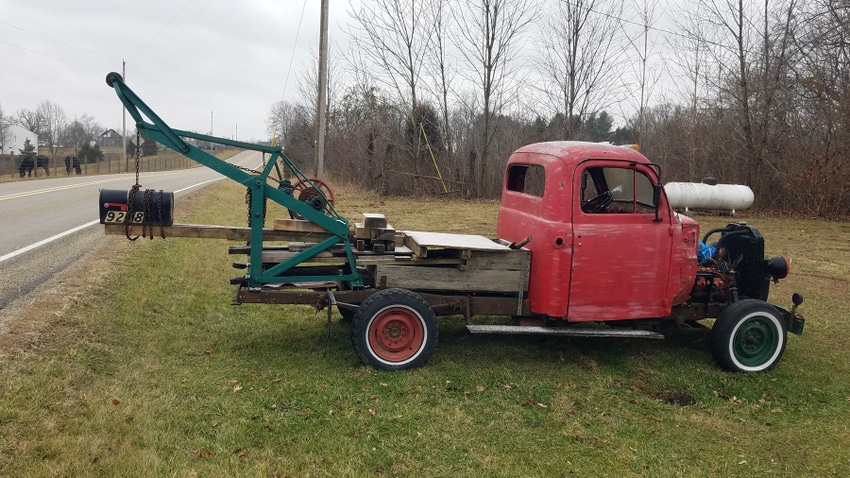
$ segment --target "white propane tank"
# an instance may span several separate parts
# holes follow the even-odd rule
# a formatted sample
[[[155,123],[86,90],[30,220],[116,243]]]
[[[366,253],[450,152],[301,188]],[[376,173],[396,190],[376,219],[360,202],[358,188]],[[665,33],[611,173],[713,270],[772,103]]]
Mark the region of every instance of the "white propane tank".
[[[731,211],[733,215],[736,210],[743,210],[751,207],[754,201],[754,195],[749,186],[733,184],[717,184],[713,185],[704,183],[676,182],[669,182],[664,187],[667,197],[671,207],[675,209],[686,209],[724,210]]]

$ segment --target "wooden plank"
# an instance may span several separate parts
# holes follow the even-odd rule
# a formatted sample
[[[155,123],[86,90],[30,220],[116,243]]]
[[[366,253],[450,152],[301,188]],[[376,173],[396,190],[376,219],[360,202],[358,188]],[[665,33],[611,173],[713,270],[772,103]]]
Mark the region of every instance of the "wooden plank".
[[[472,251],[471,257],[466,262],[467,269],[478,270],[489,270],[498,269],[518,271],[527,270],[529,266],[530,256],[530,251],[522,249],[518,249],[507,252],[477,251]]]
[[[373,233],[372,240],[385,241],[394,241],[395,239],[396,231],[393,226],[388,224],[385,228],[372,229]]]
[[[426,257],[429,251],[449,249],[495,251],[506,252],[512,250],[507,247],[483,236],[477,235],[459,234],[416,231],[402,231],[404,235],[404,245],[410,248],[417,255]]]
[[[316,232],[320,233],[328,231],[320,226],[307,220],[291,219],[285,219],[275,218],[273,229],[277,230],[295,232]]]
[[[363,224],[365,228],[370,229],[377,229],[386,228],[388,224],[386,217],[382,214],[376,213],[363,213]]]
[[[263,252],[264,262],[282,262],[282,260],[265,260],[265,258],[273,258],[280,257],[284,260],[301,251],[308,247],[315,245],[315,243],[309,243],[307,244],[293,242],[296,247],[290,247],[290,245],[271,245],[263,247]],[[354,254],[358,261],[365,260],[370,260],[371,256],[380,259],[386,257],[391,257],[400,258],[410,261],[413,252],[403,246],[401,248],[381,254],[371,251],[353,251]],[[347,257],[344,246],[340,244],[332,247],[327,252],[343,261],[347,261]],[[250,254],[251,250],[250,246],[241,245],[239,246],[230,246],[228,250],[229,254]],[[448,263],[459,264],[464,262],[456,259],[452,259],[453,262],[445,262]]]
[[[370,228],[365,226],[364,223],[355,223],[354,230],[354,235],[356,239],[366,239],[384,241],[395,241],[396,230],[390,225],[386,225],[386,227],[378,228]]]
[[[377,264],[376,269],[376,280],[382,284],[382,277],[386,277],[386,286],[391,287],[399,287],[414,290],[420,290],[466,292],[505,292],[516,293],[523,286],[522,271],[496,270],[468,270],[464,271],[451,267],[414,267],[391,264]]]
[[[363,223],[355,223],[355,228],[354,237],[357,239],[371,239],[371,234],[370,230],[365,227]]]
[[[423,257],[412,255],[409,262],[405,265],[423,266],[436,265],[444,265],[465,266],[466,261],[462,259],[453,257]]]
[[[357,265],[369,265],[381,263],[385,263],[402,264],[411,262],[409,257],[388,255],[372,255],[370,256],[361,256],[356,259]],[[347,263],[347,258],[343,256],[334,255],[322,252],[311,258],[302,262],[305,263],[337,264],[341,265]],[[288,253],[281,251],[265,251],[261,254],[263,263],[272,264],[281,263],[295,255],[293,252]]]
[[[235,241],[250,241],[251,232],[250,228],[208,225],[176,224],[164,228],[166,237],[221,239]],[[279,231],[271,229],[263,229],[263,241],[273,241],[290,242],[294,241],[319,242],[334,236],[326,231],[322,233],[312,232]],[[125,226],[121,224],[104,224],[104,230],[106,235],[125,235]],[[134,226],[131,231],[131,235],[140,235],[143,227]],[[161,228],[154,226],[154,235],[158,236]]]
[[[404,233],[403,238],[403,243],[405,247],[407,247],[413,251],[413,255],[419,257],[423,258],[427,257],[428,252],[428,248],[425,246],[421,246],[415,242],[415,240],[410,236]]]

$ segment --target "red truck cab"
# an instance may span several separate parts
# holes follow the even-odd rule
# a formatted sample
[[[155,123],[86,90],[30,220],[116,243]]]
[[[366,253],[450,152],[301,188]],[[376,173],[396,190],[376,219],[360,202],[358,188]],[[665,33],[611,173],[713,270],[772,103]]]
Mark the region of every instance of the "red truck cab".
[[[566,318],[569,322],[602,321],[670,317],[672,307],[683,303],[688,299],[697,271],[698,224],[686,216],[675,213],[670,207],[660,182],[660,168],[631,147],[581,142],[551,142],[532,144],[519,149],[510,157],[506,169],[497,229],[498,237],[514,243],[532,235],[527,246],[532,252],[527,304],[535,314]]]

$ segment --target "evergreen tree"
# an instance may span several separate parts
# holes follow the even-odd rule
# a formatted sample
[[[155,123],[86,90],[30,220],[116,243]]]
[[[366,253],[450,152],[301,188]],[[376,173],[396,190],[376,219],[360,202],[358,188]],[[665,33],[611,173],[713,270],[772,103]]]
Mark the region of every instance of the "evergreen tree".
[[[92,146],[90,142],[85,142],[79,151],[79,156],[83,158],[83,162],[88,163],[95,163],[103,160],[103,153],[97,144],[95,144]]]
[[[20,153],[23,159],[34,159],[37,155],[35,148],[31,143],[30,139],[26,139],[24,145],[23,149],[19,149],[19,153]]]
[[[158,152],[158,143],[144,135],[140,135],[143,141],[140,150],[140,157],[156,155]],[[127,155],[132,158],[135,158],[136,151],[135,142],[135,137],[130,137],[127,142]]]

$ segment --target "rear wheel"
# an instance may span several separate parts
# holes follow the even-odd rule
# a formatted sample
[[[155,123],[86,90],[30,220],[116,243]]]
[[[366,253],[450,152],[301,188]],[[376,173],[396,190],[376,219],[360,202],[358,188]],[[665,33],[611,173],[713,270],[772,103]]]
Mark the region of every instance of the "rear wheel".
[[[786,324],[775,307],[763,301],[754,299],[746,299],[732,304],[719,315],[711,331],[711,348],[714,359],[725,370],[736,372],[758,372],[770,370],[777,364],[784,352],[787,341]]]
[[[420,295],[405,289],[394,288],[378,291],[363,301],[352,319],[351,338],[355,352],[362,363],[384,370],[410,369],[422,366],[427,362],[436,347],[438,336],[438,328],[435,315],[429,304]]]

